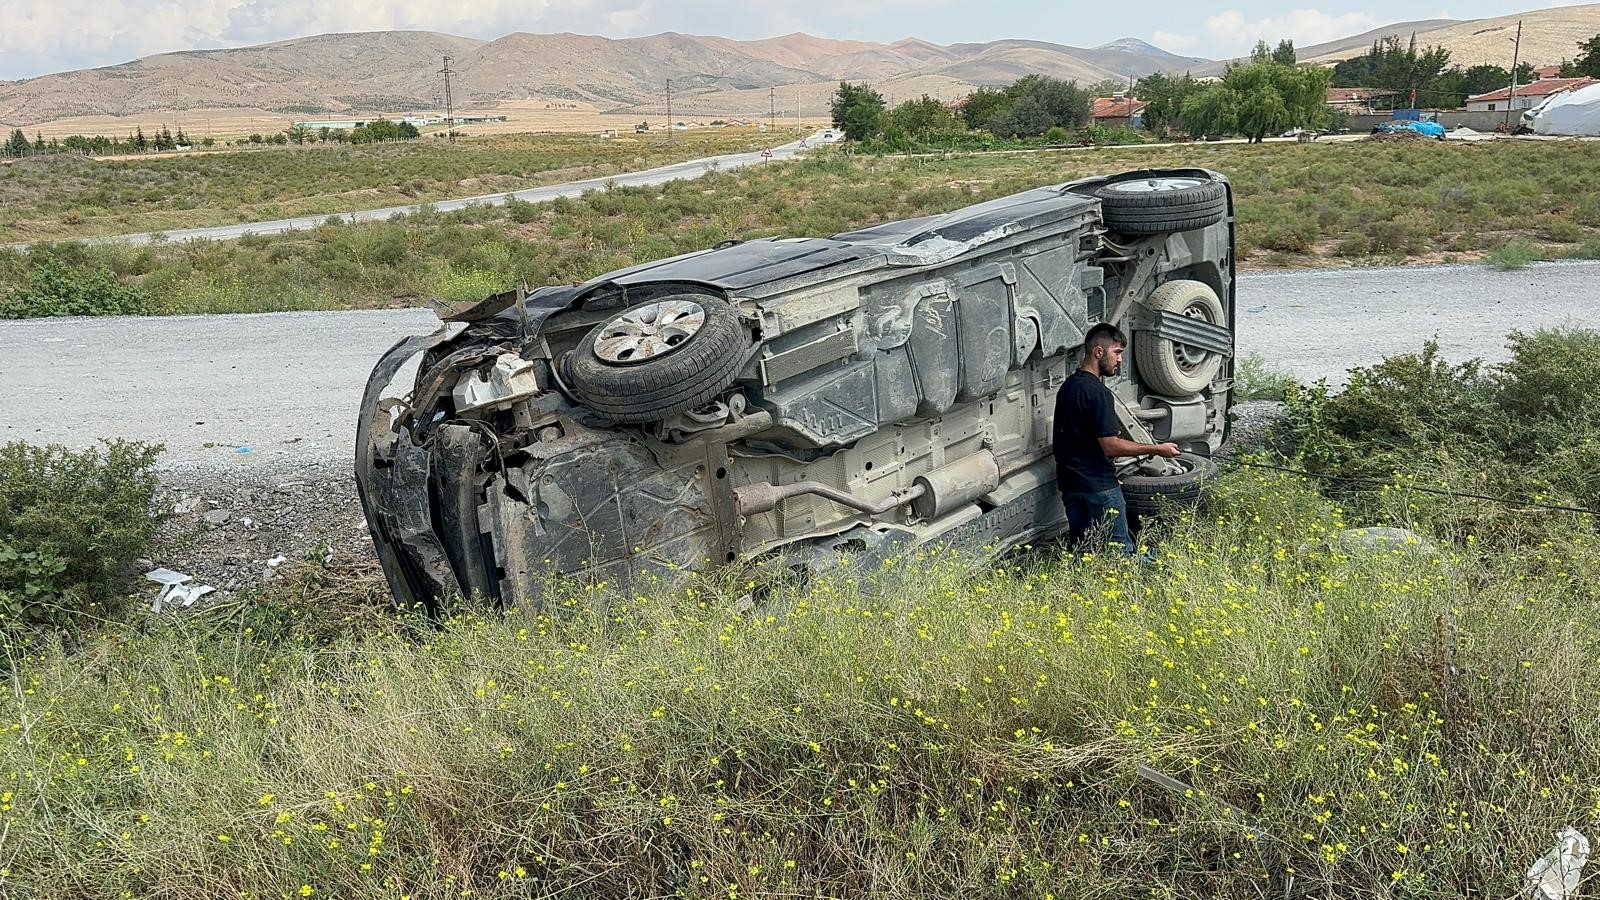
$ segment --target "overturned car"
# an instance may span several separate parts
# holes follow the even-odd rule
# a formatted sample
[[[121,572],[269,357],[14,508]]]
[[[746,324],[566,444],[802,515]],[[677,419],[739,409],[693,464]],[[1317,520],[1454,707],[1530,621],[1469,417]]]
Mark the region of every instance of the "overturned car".
[[[730,242],[711,249],[616,271],[580,285],[505,293],[447,315],[440,332],[401,341],[379,362],[366,386],[357,439],[356,480],[380,559],[397,601],[435,606],[453,597],[476,597],[493,605],[536,604],[548,576],[578,574],[619,584],[645,573],[679,573],[774,556],[792,568],[929,541],[997,553],[1065,530],[1050,445],[1054,399],[1092,323],[1116,322],[1132,337],[1123,372],[1110,380],[1126,435],[1138,441],[1175,441],[1185,451],[1178,459],[1124,459],[1121,471],[1132,512],[1152,512],[1162,498],[1193,498],[1225,436],[1232,371],[1234,290],[1232,188],[1218,172],[1188,169],[1132,172],[1032,190],[941,215],[890,223],[830,237]],[[398,371],[420,353],[418,372],[405,397],[385,396]]]

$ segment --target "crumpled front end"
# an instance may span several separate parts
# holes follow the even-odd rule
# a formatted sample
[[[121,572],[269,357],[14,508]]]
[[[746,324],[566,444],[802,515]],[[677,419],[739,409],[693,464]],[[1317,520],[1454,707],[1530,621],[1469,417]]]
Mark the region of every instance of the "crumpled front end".
[[[367,383],[358,435],[356,470],[358,489],[382,565],[397,602],[439,614],[453,598],[472,598],[488,605],[537,605],[551,576],[581,573],[597,582],[618,582],[684,571],[721,555],[721,540],[707,484],[713,477],[704,458],[661,459],[622,431],[590,427],[585,413],[548,387],[556,377],[549,366],[519,356],[518,339],[504,328],[479,324],[452,338],[447,330],[399,342],[379,361]],[[383,398],[385,389],[406,363],[420,354],[423,360],[412,392],[407,399]]]

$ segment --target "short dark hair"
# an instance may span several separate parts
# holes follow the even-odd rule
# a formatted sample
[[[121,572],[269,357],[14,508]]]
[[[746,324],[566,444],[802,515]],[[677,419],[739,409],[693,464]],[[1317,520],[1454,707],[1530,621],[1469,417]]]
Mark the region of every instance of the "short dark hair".
[[[1084,346],[1087,351],[1098,345],[1127,347],[1128,341],[1126,335],[1113,324],[1103,322],[1095,325],[1088,331],[1084,341]]]

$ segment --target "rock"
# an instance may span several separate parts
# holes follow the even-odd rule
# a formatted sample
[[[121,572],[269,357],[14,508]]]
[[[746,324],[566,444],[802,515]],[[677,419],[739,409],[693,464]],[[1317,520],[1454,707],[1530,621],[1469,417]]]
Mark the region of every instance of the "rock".
[[[1347,549],[1357,549],[1377,551],[1386,551],[1396,549],[1414,549],[1424,551],[1431,551],[1436,549],[1433,543],[1427,539],[1408,529],[1389,526],[1373,526],[1361,528],[1348,529],[1337,534],[1333,539],[1336,544]]]
[[[185,497],[174,505],[173,510],[174,514],[185,515],[190,514],[197,510],[202,501],[200,497]]]
[[[225,509],[215,509],[207,511],[203,515],[204,521],[210,525],[216,527],[225,525],[232,517],[232,511]]]

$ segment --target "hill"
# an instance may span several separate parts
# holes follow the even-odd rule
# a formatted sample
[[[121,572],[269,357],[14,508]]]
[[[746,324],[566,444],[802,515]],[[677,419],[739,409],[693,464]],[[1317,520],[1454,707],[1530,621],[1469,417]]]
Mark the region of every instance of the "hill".
[[[1577,56],[1577,43],[1600,34],[1600,4],[1581,5],[1538,10],[1498,17],[1448,23],[1433,28],[1416,30],[1418,46],[1436,45],[1451,50],[1451,62],[1465,67],[1482,63],[1494,64],[1509,68],[1519,19],[1523,26],[1519,58],[1536,66],[1554,64]],[[1331,63],[1360,54],[1371,46],[1369,39],[1361,45],[1301,56],[1302,60]]]
[[[954,97],[982,84],[1002,84],[1034,71],[1087,81],[1142,75],[1190,61],[1131,38],[1090,49],[1033,41],[1010,40],[942,46],[914,39],[888,44],[827,39],[800,33],[753,41],[673,33],[618,40],[588,35],[513,33],[489,42],[429,32],[373,32],[314,36],[252,47],[162,54],[115,66],[66,72],[0,84],[0,124],[27,126],[74,117],[136,117],[154,112],[243,108],[307,116],[431,109],[442,105],[441,58],[452,57],[454,97],[462,106],[491,106],[502,101],[553,100],[630,112],[662,104],[669,79],[677,102],[726,114],[765,115],[772,105],[771,88],[784,97],[816,95],[843,79],[947,86]]]

